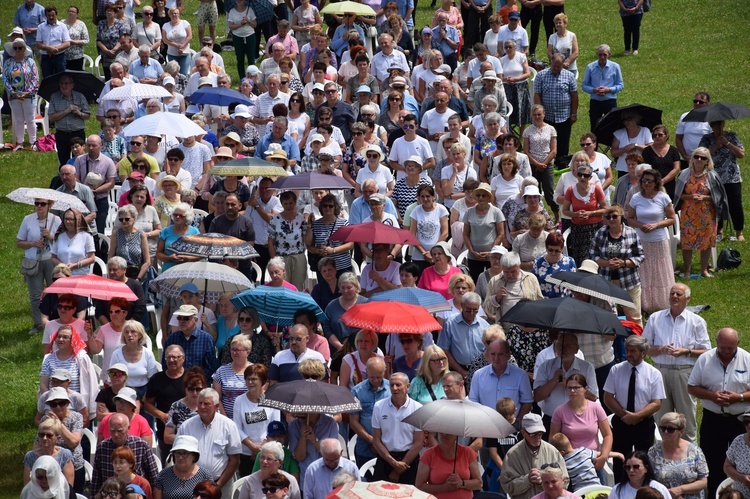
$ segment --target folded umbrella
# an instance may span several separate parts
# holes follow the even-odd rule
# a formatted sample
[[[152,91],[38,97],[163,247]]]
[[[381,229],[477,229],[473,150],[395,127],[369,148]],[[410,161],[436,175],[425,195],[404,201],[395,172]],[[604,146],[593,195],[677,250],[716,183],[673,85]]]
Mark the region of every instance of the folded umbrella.
[[[90,213],[88,207],[78,198],[70,194],[65,193],[56,190],[43,188],[18,188],[5,196],[12,201],[33,206],[36,199],[42,199],[54,202],[54,209],[62,211],[72,208],[80,211],[84,214]]]
[[[713,104],[691,110],[682,121],[689,122],[704,122],[721,121],[744,118],[750,117],[750,109],[744,105],[731,103],[717,102]]]
[[[252,307],[257,310],[261,319],[268,324],[272,324],[284,326],[294,325],[294,314],[301,309],[313,311],[320,322],[329,320],[323,311],[309,294],[291,290],[283,287],[261,286],[241,293],[230,299],[238,310],[245,307]]]
[[[628,336],[627,332],[618,319],[616,315],[592,304],[568,297],[520,302],[503,315],[500,321],[518,324],[523,326],[595,334],[617,335]]]
[[[386,305],[382,302],[376,301],[355,305],[341,315],[340,320],[349,327],[371,330],[380,333],[397,333],[420,334],[440,330],[441,326],[424,307],[396,302],[390,302]]]
[[[547,276],[546,281],[550,283],[558,285],[563,288],[578,292],[613,303],[632,308],[636,307],[627,291],[621,288],[610,281],[605,279],[599,275],[581,271],[577,272],[562,271]]]
[[[418,241],[410,231],[388,225],[378,222],[366,222],[364,223],[342,227],[335,231],[328,239],[350,242],[360,242],[378,244],[398,244],[419,245]]]
[[[226,235],[217,233],[205,233],[191,236],[185,236],[180,238],[172,244],[169,248],[175,253],[183,255],[194,256],[216,260],[233,259],[243,259],[255,258],[259,256],[256,250],[246,241]]]
[[[376,301],[383,302],[391,301],[420,306],[424,308],[430,313],[451,310],[451,304],[439,293],[432,291],[419,288],[406,288],[402,287],[373,294],[370,298],[370,302]]]
[[[178,298],[183,284],[194,283],[203,294],[202,302],[211,304],[218,303],[220,296],[225,293],[236,293],[244,291],[253,287],[253,283],[240,272],[225,265],[204,261],[178,264],[165,271],[150,283],[149,289],[155,293],[159,293],[168,298]]]
[[[44,290],[44,293],[52,293],[59,294],[70,293],[78,296],[107,301],[113,298],[118,297],[123,298],[129,301],[136,301],[139,299],[124,282],[114,280],[91,274],[86,275],[78,275],[60,278]]]
[[[241,104],[251,106],[255,104],[248,97],[237,91],[226,87],[204,87],[195,91],[190,97],[191,104],[206,104],[222,106],[228,106],[233,103]]]
[[[353,187],[344,179],[335,175],[327,174],[322,174],[315,172],[309,172],[296,175],[283,177],[276,180],[271,187],[277,189],[284,189],[291,190],[295,189],[302,190],[325,189],[350,189]]]
[[[359,400],[345,387],[324,382],[320,382],[313,380],[298,380],[294,381],[277,383],[270,387],[261,397],[259,401],[260,406],[270,407],[292,413],[325,413],[330,414],[356,412],[362,410]]]

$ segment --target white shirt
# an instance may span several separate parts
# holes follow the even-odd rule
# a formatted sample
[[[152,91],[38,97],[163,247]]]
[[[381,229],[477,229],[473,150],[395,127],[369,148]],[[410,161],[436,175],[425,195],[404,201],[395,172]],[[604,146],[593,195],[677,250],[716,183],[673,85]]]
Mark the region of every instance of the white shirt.
[[[386,55],[383,51],[377,53],[373,58],[371,64],[371,73],[381,82],[389,77],[388,69],[393,66],[400,66],[408,75],[410,71],[409,65],[403,52],[394,49],[390,55]]]
[[[402,421],[423,405],[407,396],[406,401],[399,409],[395,407],[390,397],[376,402],[373,409],[372,422],[373,429],[381,429],[381,440],[383,444],[389,452],[403,452],[408,450],[412,447],[415,434],[421,433],[420,429],[413,426]]]
[[[717,354],[717,349],[713,348],[699,356],[688,380],[688,386],[699,386],[712,391],[725,390],[741,393],[750,390],[750,378],[748,374],[750,370],[750,353],[740,347],[725,370]],[[723,408],[711,400],[701,399],[703,407],[715,413],[730,413],[734,415],[740,415],[750,408],[750,400],[733,404],[728,407]]]
[[[586,378],[588,386],[588,390],[598,397],[599,391],[594,368],[592,364],[584,360],[575,357],[570,369],[563,371],[563,379],[567,379],[570,376],[577,373],[582,375]],[[556,408],[568,402],[569,398],[565,389],[557,383],[548,397],[538,403],[544,415],[552,416]],[[554,376],[557,369],[561,367],[561,361],[560,357],[555,357],[546,361],[540,365],[538,370],[535,368],[534,388],[535,390],[550,381]]]
[[[684,148],[688,155],[691,156],[694,149],[698,147],[701,139],[705,135],[712,132],[712,130],[708,122],[685,122],[684,119],[688,113],[683,113],[681,116],[677,125],[676,132],[677,135],[683,135],[682,140]]]
[[[485,61],[481,61],[477,58],[475,58],[470,61],[468,69],[468,77],[472,78],[475,80],[481,77],[480,72],[480,64]],[[492,63],[493,71],[498,75],[502,75],[503,71],[500,59],[494,56],[488,55],[486,60]]]
[[[497,39],[498,48],[502,48],[502,54],[504,54],[504,42],[509,39],[513,39],[516,43],[519,52],[522,52],[529,47],[529,42],[526,30],[522,27],[520,21],[515,31],[511,30],[510,29],[509,25],[502,26],[499,31]]]
[[[635,413],[639,411],[654,400],[666,398],[662,375],[658,370],[643,360],[636,368],[636,384],[634,404]],[[626,360],[612,367],[604,386],[604,391],[612,394],[622,408],[627,409],[628,390],[633,366]]]
[[[192,74],[189,78],[184,94],[185,97],[189,98],[194,92],[198,90],[199,86],[199,80],[202,76],[197,72]],[[217,75],[213,72],[209,72],[207,76],[210,79],[212,87],[217,87]]]
[[[539,368],[545,361],[555,358],[554,345],[551,345],[541,351],[537,356],[535,361],[534,372],[534,379],[538,378],[537,377]],[[584,355],[580,347],[577,353],[576,352],[576,357],[582,360],[584,359]]]
[[[373,264],[369,263],[361,270],[360,283],[362,290],[366,291],[370,291],[375,289],[379,286],[378,283],[370,278],[370,271],[373,270],[385,280],[399,287],[401,286],[399,271],[400,265],[398,262],[391,261],[385,270],[381,271],[374,269]]]
[[[249,400],[247,396],[243,394],[235,399],[233,416],[233,420],[238,429],[241,442],[248,438],[255,444],[260,444],[267,437],[267,427],[269,422],[274,421],[280,421],[280,413],[277,409],[273,409],[268,407],[261,407],[256,403]],[[252,451],[246,446],[242,444],[242,454],[250,456]]]
[[[416,135],[413,141],[407,141],[405,137],[401,137],[395,140],[388,157],[389,161],[395,161],[402,166],[413,154],[421,157],[423,164],[429,159],[434,157],[430,143],[425,139]],[[396,178],[397,181],[406,177],[405,171],[397,171]],[[422,169],[421,176],[429,179],[428,171]]]
[[[268,245],[268,223],[263,220],[255,208],[249,207],[245,212],[245,216],[250,217],[253,222],[255,233],[255,244]],[[263,203],[259,196],[258,199],[258,203],[263,210],[269,213],[269,215],[279,213],[283,210],[281,203],[277,196],[272,196],[267,203]]]
[[[672,344],[677,347],[701,350],[709,350],[711,346],[708,334],[706,321],[696,314],[685,309],[674,319],[669,309],[656,312],[650,316],[643,332],[643,337],[648,340],[649,345],[657,347]],[[687,356],[674,357],[665,353],[651,357],[656,364],[679,365],[694,365],[697,359]]]
[[[421,122],[420,127],[428,131],[427,132],[428,136],[440,132],[448,132],[448,118],[457,113],[448,107],[443,113],[438,112],[436,108],[434,108],[424,113]],[[438,141],[429,141],[433,156],[437,154]]]
[[[198,414],[187,420],[179,427],[177,435],[189,435],[195,437],[198,441],[198,448],[201,457],[196,464],[204,468],[216,479],[222,475],[229,461],[229,455],[236,455],[241,453],[242,447],[238,429],[233,421],[220,413],[216,411],[213,421],[206,427]]]
[[[381,164],[377,168],[374,173],[370,169],[368,165],[358,171],[356,178],[356,183],[362,186],[366,180],[371,179],[377,183],[378,193],[385,195],[388,191],[388,184],[394,182],[393,176],[389,168]]]

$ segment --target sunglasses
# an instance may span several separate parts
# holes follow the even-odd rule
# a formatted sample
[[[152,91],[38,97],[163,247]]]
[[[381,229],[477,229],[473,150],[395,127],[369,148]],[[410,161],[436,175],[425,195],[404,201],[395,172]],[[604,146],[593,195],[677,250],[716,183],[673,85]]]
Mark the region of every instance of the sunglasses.
[[[707,160],[707,157],[698,155],[693,155],[693,159],[696,160],[703,160],[703,161]]]
[[[181,161],[180,158],[174,157],[169,157],[168,160],[170,162],[174,162]]]
[[[122,217],[120,218],[117,219],[122,223],[125,222],[132,220],[132,218],[128,217]]]
[[[290,102],[302,103],[303,101],[300,99],[290,99],[289,103]]]
[[[58,310],[71,310],[77,307],[74,306],[61,304],[58,304],[57,307]]]
[[[192,387],[187,387],[186,390],[192,392],[199,392],[205,388],[198,386],[194,386]]]
[[[177,319],[178,322],[182,322],[191,320],[194,317],[190,316],[178,316]]]
[[[279,489],[276,487],[262,487],[261,490],[263,494],[267,494],[269,493],[274,494]]]
[[[142,144],[142,142],[136,141],[130,141],[130,145],[133,146],[141,146]]]
[[[588,142],[590,143],[580,143],[580,147],[585,147],[592,146],[593,144],[593,142]]]
[[[402,100],[401,98],[393,97],[389,97],[389,100],[395,102],[400,102]],[[395,86],[394,88],[396,88]],[[403,88],[402,89],[403,91]]]
[[[333,209],[335,206],[332,204],[323,204],[319,206],[321,207],[319,208],[326,208]]]
[[[655,183],[655,181],[654,179],[646,178],[642,178],[641,181],[641,183],[647,184],[651,184]]]
[[[542,470],[549,468],[560,469],[560,467],[559,463],[554,462],[552,463],[548,463],[544,464],[539,468]]]
[[[609,214],[611,215],[607,215],[603,218],[605,218],[609,220],[615,220],[619,218],[619,215],[617,214]]]
[[[692,101],[694,102],[692,103],[697,104],[707,104],[707,102],[705,101],[700,100],[696,99]]]
[[[324,93],[329,94],[334,94],[338,91],[335,89],[329,89],[324,91],[326,92]]]
[[[666,426],[659,426],[659,430],[664,433],[668,433],[670,434],[680,430],[680,429],[676,427]]]
[[[62,401],[55,402],[57,401],[48,401],[47,404],[50,408],[64,407],[65,406],[70,402],[62,400]]]
[[[209,42],[204,42],[203,41],[202,46],[207,47],[205,46],[212,47],[213,45],[213,43]]]
[[[402,126],[403,130],[412,130],[416,128],[417,127],[413,124],[408,124],[410,125],[404,125]]]
[[[108,375],[110,378],[117,378],[124,377],[127,375],[123,372],[119,371],[110,371],[109,370]]]
[[[151,16],[154,14],[151,12],[142,12],[143,16]]]
[[[405,338],[399,340],[401,344],[412,344],[414,341],[414,339],[412,338]]]
[[[360,136],[364,135],[364,132],[360,131],[357,131],[352,133],[353,136]],[[370,155],[367,156],[370,157]]]
[[[46,202],[34,202],[34,205],[38,207],[44,207],[48,206],[48,203]]]
[[[283,85],[289,84],[289,80],[283,80],[285,81],[280,81],[280,84]]]
[[[55,437],[56,436],[52,433],[37,432],[37,436],[41,439],[47,438],[51,439]]]
[[[237,321],[240,322],[252,322],[252,317],[238,317]]]
[[[379,159],[380,156],[377,154],[367,154],[366,157],[370,159]],[[361,132],[360,135],[362,135]]]
[[[580,178],[588,179],[591,178],[592,175],[591,174],[579,173],[577,176]]]
[[[109,310],[109,313],[110,315],[115,314],[121,314],[125,312],[125,311],[121,309],[116,309],[118,310]]]
[[[113,492],[101,492],[102,497],[116,498],[119,494],[119,492],[115,491],[111,491]]]
[[[25,49],[25,47],[21,46],[15,46],[12,48],[16,51],[20,51]]]
[[[635,470],[639,470],[641,467],[641,465],[637,464],[633,465],[624,465],[624,467],[626,471]]]

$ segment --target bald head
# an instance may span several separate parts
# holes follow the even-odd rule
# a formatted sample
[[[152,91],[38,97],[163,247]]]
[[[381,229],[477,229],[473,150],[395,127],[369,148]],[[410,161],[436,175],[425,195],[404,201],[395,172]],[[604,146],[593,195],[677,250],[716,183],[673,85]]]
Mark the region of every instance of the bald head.
[[[726,366],[734,357],[736,355],[739,343],[739,334],[735,329],[729,328],[723,328],[718,331],[716,339],[716,345],[718,357]]]

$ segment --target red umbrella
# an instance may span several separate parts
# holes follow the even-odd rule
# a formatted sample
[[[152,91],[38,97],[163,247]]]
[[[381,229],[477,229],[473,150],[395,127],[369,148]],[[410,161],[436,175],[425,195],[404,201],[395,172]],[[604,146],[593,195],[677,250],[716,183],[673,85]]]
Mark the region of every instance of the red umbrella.
[[[44,290],[45,293],[54,293],[59,294],[68,293],[93,299],[106,300],[116,297],[124,298],[129,301],[137,301],[138,298],[125,283],[91,274],[89,275],[79,275],[61,278]]]
[[[346,226],[335,231],[328,239],[349,242],[377,243],[384,244],[398,244],[419,245],[419,241],[407,230],[402,229],[378,222],[368,222],[364,223]]]
[[[424,307],[397,302],[369,302],[363,304],[355,305],[343,314],[340,319],[346,326],[370,330],[380,333],[397,333],[420,334],[437,330],[442,327]]]

